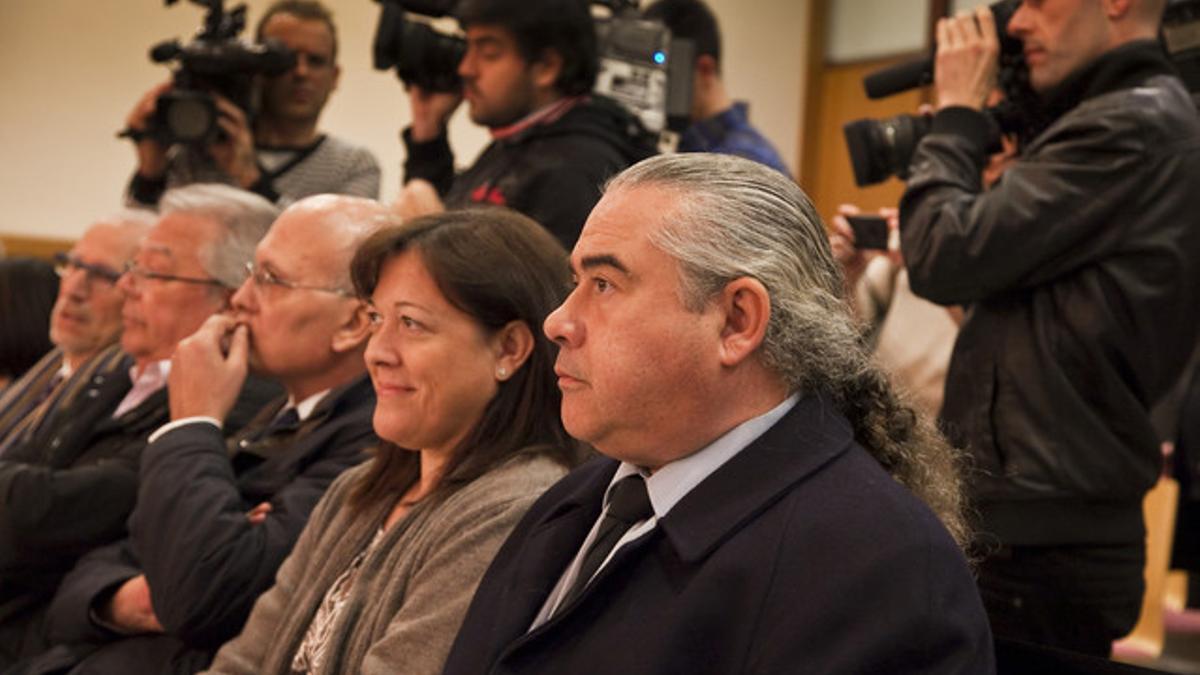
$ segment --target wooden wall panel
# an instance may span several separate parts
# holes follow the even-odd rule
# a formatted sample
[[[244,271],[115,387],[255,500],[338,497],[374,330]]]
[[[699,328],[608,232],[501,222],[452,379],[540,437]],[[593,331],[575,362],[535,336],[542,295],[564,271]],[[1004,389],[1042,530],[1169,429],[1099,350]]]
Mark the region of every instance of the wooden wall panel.
[[[73,245],[73,240],[67,239],[35,237],[19,235],[0,234],[0,248],[7,257],[35,257],[50,260],[55,253],[68,251]]]

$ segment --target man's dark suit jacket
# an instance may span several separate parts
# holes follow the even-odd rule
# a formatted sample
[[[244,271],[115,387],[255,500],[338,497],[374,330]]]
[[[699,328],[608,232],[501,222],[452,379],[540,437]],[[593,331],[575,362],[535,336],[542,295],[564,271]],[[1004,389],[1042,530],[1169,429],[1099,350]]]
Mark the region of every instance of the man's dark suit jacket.
[[[78,664],[78,673],[191,673],[206,667],[219,646],[239,633],[257,597],[272,585],[276,570],[290,552],[318,501],[337,475],[367,458],[367,450],[379,443],[371,424],[376,399],[370,380],[364,375],[326,395],[304,422],[293,428],[265,431],[285,401],[270,403],[242,432],[225,441],[219,428],[209,424],[187,424],[158,437],[143,454],[137,507],[130,519],[130,538],[87,555],[64,580],[49,610],[48,627],[52,640],[61,646],[23,667],[22,673],[64,672]],[[129,578],[145,573],[150,586],[155,612],[168,634],[127,639],[91,621],[91,612]],[[273,508],[265,523],[249,524],[246,511],[267,500]]]
[[[849,423],[821,398],[804,398],[779,422],[686,495],[651,531],[620,549],[580,596],[531,633],[527,630],[599,515],[603,496],[618,463],[600,458],[572,472],[538,500],[504,545],[480,585],[445,667],[446,675],[479,675],[485,673],[688,673],[956,673],[985,674],[995,671],[988,624],[968,566],[952,539],[928,508],[887,474],[854,439]]]

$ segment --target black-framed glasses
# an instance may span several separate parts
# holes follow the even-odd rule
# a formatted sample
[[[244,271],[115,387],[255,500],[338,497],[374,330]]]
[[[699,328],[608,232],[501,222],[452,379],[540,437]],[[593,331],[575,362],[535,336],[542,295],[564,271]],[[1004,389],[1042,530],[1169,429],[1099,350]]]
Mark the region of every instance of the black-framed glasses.
[[[106,266],[84,262],[79,258],[60,252],[55,254],[53,258],[55,263],[54,268],[56,273],[60,278],[64,278],[77,269],[85,272],[85,276],[88,283],[99,283],[109,286],[115,285],[122,273]]]
[[[225,284],[214,278],[206,278],[182,276],[152,271],[140,266],[134,261],[129,261],[125,266],[125,273],[137,279],[152,280],[167,282],[176,282],[207,285],[224,288]]]
[[[246,262],[245,269],[248,276],[257,287],[274,287],[292,290],[308,290],[329,293],[344,297],[354,297],[353,294],[343,289],[301,284],[281,279],[268,269],[257,265],[253,262]]]

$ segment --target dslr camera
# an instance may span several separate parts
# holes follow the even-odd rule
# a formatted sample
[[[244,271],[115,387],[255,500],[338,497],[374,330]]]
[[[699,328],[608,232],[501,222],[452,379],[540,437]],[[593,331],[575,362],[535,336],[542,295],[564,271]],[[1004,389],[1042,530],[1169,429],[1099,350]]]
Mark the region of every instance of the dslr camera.
[[[150,57],[154,63],[175,63],[172,87],[157,99],[155,113],[143,132],[124,131],[123,136],[149,137],[165,146],[180,144],[204,145],[221,137],[214,93],[225,97],[252,118],[259,107],[258,77],[283,74],[295,66],[295,54],[279,43],[250,44],[237,38],[245,27],[246,7],[242,3],[226,13],[223,0],[190,0],[208,10],[202,25],[192,42],[183,45],[177,40],[164,41],[151,48]],[[179,0],[164,0],[168,7]]]
[[[637,0],[591,0],[590,4],[607,8],[611,16],[596,20],[599,68],[594,92],[614,99],[636,115],[648,131],[658,133],[666,129],[681,131],[689,124],[694,46],[691,40],[675,39],[661,22],[643,19],[637,13]],[[427,91],[456,92],[463,86],[456,70],[466,51],[466,43],[461,37],[441,32],[430,26],[430,19],[455,16],[458,0],[381,0],[382,10],[374,41],[374,67],[380,71],[395,67],[398,76],[405,84],[416,85]]]
[[[857,185],[866,186],[879,183],[894,175],[907,180],[912,156],[919,141],[932,129],[932,116],[903,114],[880,120],[862,119],[848,122],[843,129]],[[1000,46],[998,83],[1004,94],[1004,101],[984,111],[991,121],[994,134],[989,152],[999,152],[1001,134],[1015,135],[1019,148],[1037,135],[1041,128],[1040,110],[1030,84],[1021,41],[1007,35],[1006,27],[1019,5],[1019,0],[1001,0],[990,5],[995,21]],[[864,86],[870,99],[880,98],[931,83],[933,79],[933,61],[931,57],[883,69],[864,78]]]

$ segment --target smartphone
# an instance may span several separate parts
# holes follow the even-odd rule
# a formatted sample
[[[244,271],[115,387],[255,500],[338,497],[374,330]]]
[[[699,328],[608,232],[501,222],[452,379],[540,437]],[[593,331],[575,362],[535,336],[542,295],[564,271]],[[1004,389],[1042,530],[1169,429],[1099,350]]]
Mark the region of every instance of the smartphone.
[[[855,248],[860,249],[887,250],[888,246],[889,233],[887,221],[884,217],[872,215],[846,215],[846,219],[854,233],[855,239]]]

